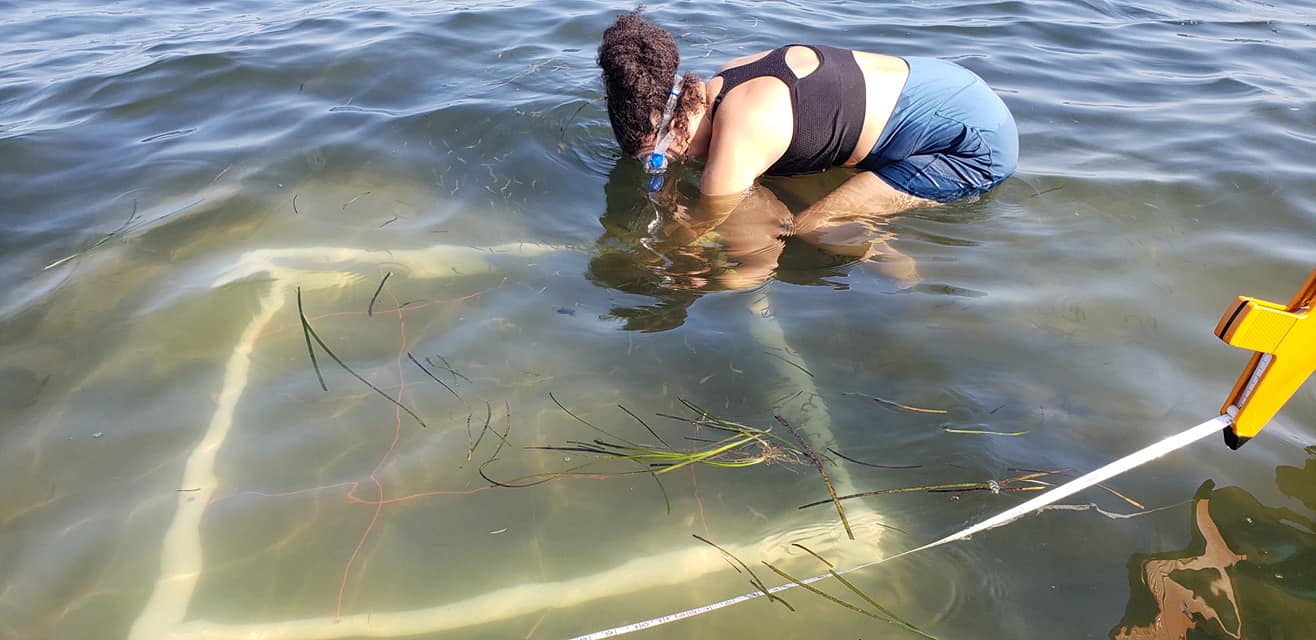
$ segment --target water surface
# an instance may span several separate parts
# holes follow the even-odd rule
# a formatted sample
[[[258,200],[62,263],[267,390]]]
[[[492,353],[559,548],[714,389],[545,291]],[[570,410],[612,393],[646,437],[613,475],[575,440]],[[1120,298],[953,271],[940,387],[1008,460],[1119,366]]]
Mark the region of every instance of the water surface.
[[[873,470],[830,456],[825,466],[842,492],[1005,479],[1029,469],[1089,469],[1212,416],[1246,359],[1210,333],[1236,294],[1285,302],[1315,264],[1316,7],[1256,2],[954,2],[937,3],[697,2],[651,8],[650,16],[677,34],[688,68],[707,76],[728,58],[795,41],[953,59],[985,77],[1014,111],[1023,142],[1019,174],[983,200],[898,216],[859,234],[887,245],[866,261],[791,239],[771,280],[743,291],[714,285],[729,263],[715,232],[678,246],[649,225],[671,212],[645,199],[639,168],[612,143],[593,57],[601,32],[623,8],[596,3],[244,3],[47,2],[11,9],[0,54],[0,277],[0,552],[0,637],[319,637],[566,638],[722,600],[754,589],[694,533],[728,547],[770,585],[780,582],[760,560],[805,577],[823,567],[790,544],[803,543],[844,567],[919,545],[1015,504],[1030,493],[901,494],[847,501],[857,540],[848,541],[833,509],[796,507],[827,496],[815,471],[801,461],[669,473],[660,489],[649,475],[572,477],[516,490],[488,483],[573,468],[589,455],[525,447],[604,437],[582,421],[637,442],[655,440],[621,405],[680,448],[710,434],[659,414],[691,415],[684,400],[729,419],[783,433],[774,415],[800,427],[816,446],[874,463],[922,465],[915,470]],[[1143,567],[1172,566],[1225,576],[1235,596],[1195,612],[1200,637],[1294,637],[1312,621],[1313,437],[1316,391],[1308,384],[1258,439],[1235,453],[1210,440],[1110,483],[1154,513],[1126,520],[1061,510],[853,576],[875,599],[941,638],[1137,637],[1136,627],[1183,608],[1150,596]],[[783,594],[797,612],[763,599],[645,631],[641,637],[915,637],[797,590]],[[797,210],[844,177],[834,174],[764,182]],[[298,312],[346,367],[317,347],[321,389]],[[1213,527],[1240,562],[1195,546]],[[1113,514],[1137,510],[1109,493],[1080,496]],[[945,428],[1027,433],[1014,437],[948,433]],[[871,396],[946,413],[903,411]],[[698,184],[692,168],[676,188]]]

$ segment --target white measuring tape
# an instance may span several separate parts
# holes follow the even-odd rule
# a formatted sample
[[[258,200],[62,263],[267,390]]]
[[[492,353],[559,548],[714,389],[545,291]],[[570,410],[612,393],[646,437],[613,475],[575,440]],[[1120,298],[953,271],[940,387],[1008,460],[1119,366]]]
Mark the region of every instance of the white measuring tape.
[[[1128,455],[988,519],[938,540],[898,554],[836,571],[837,574],[846,574],[902,557],[968,538],[978,533],[999,527],[1113,477],[1149,462],[1224,429],[1233,423],[1228,415],[1222,415]],[[630,624],[575,637],[569,640],[597,640],[614,637],[689,618],[799,586],[793,581],[761,591],[752,592],[718,602],[640,622]],[[810,584],[832,577],[830,573],[801,580],[802,584]]]

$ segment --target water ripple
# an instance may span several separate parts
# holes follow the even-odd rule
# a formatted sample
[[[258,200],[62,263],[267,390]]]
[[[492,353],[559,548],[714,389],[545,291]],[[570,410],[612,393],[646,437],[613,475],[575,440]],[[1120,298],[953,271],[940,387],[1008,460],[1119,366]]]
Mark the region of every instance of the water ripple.
[[[986,78],[1012,108],[1022,132],[1022,166],[996,193],[973,202],[909,213],[862,229],[888,238],[888,251],[865,262],[790,240],[773,280],[746,292],[705,291],[708,271],[731,262],[714,235],[684,254],[680,279],[652,252],[652,210],[638,163],[620,156],[609,127],[595,56],[599,35],[621,9],[593,2],[176,2],[55,0],[11,7],[0,35],[0,177],[6,204],[0,211],[0,480],[11,489],[0,506],[7,585],[1,592],[0,635],[54,637],[122,636],[149,589],[185,460],[210,414],[226,360],[268,290],[304,286],[312,323],[355,370],[435,418],[433,430],[395,432],[389,409],[341,375],[320,392],[291,306],[280,311],[251,351],[253,382],[236,413],[244,436],[222,448],[222,484],[233,496],[203,525],[208,571],[189,614],[242,621],[332,614],[341,587],[346,613],[455,601],[483,588],[574,579],[703,531],[723,540],[841,542],[831,516],[797,510],[795,498],[819,492],[817,477],[789,465],[672,475],[670,516],[649,477],[569,481],[477,499],[409,494],[481,484],[465,457],[467,416],[511,406],[514,445],[555,442],[579,427],[546,399],[551,390],[592,421],[624,404],[643,416],[681,411],[680,398],[771,425],[770,407],[809,419],[808,433],[863,459],[926,464],[911,475],[853,474],[865,488],[1004,478],[1013,467],[1090,468],[1215,410],[1239,362],[1210,332],[1223,306],[1240,293],[1284,300],[1316,261],[1316,68],[1316,10],[1309,3],[1019,0],[691,2],[648,9],[678,37],[686,68],[708,76],[726,58],[798,40],[955,60]],[[1182,527],[1119,524],[1068,513],[1051,514],[859,577],[880,601],[947,638],[1104,636],[1128,598],[1122,568],[1132,553],[1157,553]],[[1222,483],[1271,487],[1274,465],[1291,462],[1314,405],[1302,396],[1282,415],[1282,437],[1259,438],[1238,454],[1204,446],[1127,480],[1148,504],[1183,500],[1207,470]],[[1014,495],[920,495],[865,499],[888,544],[929,540],[1005,506]],[[548,616],[538,635],[567,637],[593,616],[654,615],[727,590],[701,583]],[[783,620],[745,607],[695,633],[756,636],[870,633],[835,611]],[[461,403],[399,364],[398,348],[449,365]],[[838,388],[949,411],[933,418],[836,397]],[[812,395],[764,353],[771,346],[810,372]],[[825,175],[769,184],[819,194],[832,186]],[[946,424],[1029,434],[987,439],[942,431]],[[372,476],[404,500],[374,512]],[[538,623],[519,619],[481,633],[520,637]],[[384,273],[392,273],[373,316],[364,311]],[[361,482],[358,500],[317,487]],[[562,461],[520,456],[533,473]],[[888,274],[898,255],[913,267],[900,278]],[[672,175],[693,192],[696,171]],[[292,486],[296,499],[258,496]]]

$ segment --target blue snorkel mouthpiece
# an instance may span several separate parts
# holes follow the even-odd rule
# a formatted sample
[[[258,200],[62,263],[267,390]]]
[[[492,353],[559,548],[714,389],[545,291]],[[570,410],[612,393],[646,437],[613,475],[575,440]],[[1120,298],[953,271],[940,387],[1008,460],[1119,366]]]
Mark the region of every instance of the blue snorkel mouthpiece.
[[[649,162],[646,171],[650,173],[661,173],[665,171],[667,167],[667,159],[665,153],[654,151],[649,156]]]
[[[661,190],[665,182],[665,173],[668,163],[665,153],[660,153],[655,151],[649,154],[645,169],[649,175],[648,190],[651,193]]]

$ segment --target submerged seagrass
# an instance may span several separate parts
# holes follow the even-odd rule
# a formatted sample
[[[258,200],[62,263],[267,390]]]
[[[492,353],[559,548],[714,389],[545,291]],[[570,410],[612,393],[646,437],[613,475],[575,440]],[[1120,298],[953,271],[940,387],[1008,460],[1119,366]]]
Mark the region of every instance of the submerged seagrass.
[[[685,237],[699,166],[673,167],[670,193],[649,198],[640,166],[618,154],[606,117],[594,51],[618,10],[593,3],[192,4],[58,0],[12,6],[1,26],[0,168],[6,201],[0,217],[0,515],[0,637],[571,637],[671,614],[756,589],[695,533],[740,558],[767,590],[781,585],[819,572],[816,555],[844,569],[936,538],[1130,451],[1214,414],[1243,358],[1209,335],[1221,309],[1240,294],[1280,300],[1310,270],[1316,191],[1310,168],[1316,15],[1309,6],[1241,2],[967,3],[689,3],[648,9],[681,44],[684,68],[708,78],[724,60],[796,41],[953,59],[998,88],[1021,126],[1021,170],[986,199],[877,221],[854,219],[814,245],[789,238],[767,283],[739,291],[723,227]],[[828,577],[825,592],[889,621],[893,612],[935,637],[1101,637],[1144,628],[1192,603],[1139,591],[1163,567],[1227,568],[1236,605],[1206,598],[1221,621],[1240,620],[1248,634],[1301,637],[1312,619],[1300,574],[1311,562],[1311,434],[1316,398],[1304,392],[1240,455],[1209,440],[1055,509],[960,545],[844,575],[863,595]],[[764,599],[645,630],[643,637],[915,634],[796,588],[787,607]],[[762,183],[796,212],[845,177],[832,173]],[[773,416],[799,429],[835,490],[835,502],[801,446]],[[1244,560],[1182,547],[1197,529]],[[1191,501],[1205,478],[1217,483],[1206,514]],[[1198,609],[1196,633],[1234,633]],[[812,501],[843,505],[853,542],[833,508],[797,508]],[[515,490],[491,485],[495,481],[559,479]]]

